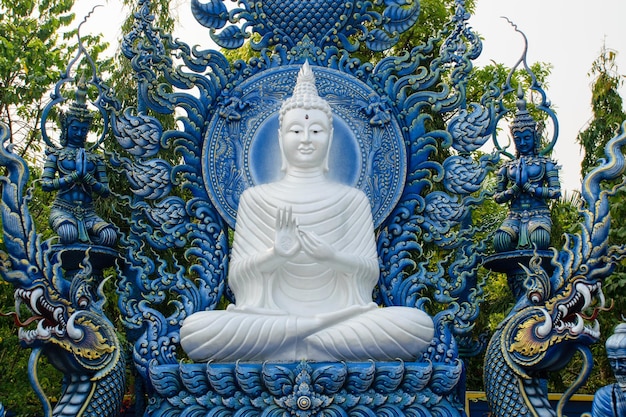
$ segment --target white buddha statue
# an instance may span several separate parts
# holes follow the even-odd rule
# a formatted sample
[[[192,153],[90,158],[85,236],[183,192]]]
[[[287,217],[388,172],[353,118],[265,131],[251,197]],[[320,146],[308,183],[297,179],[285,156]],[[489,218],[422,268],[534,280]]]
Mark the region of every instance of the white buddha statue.
[[[293,96],[285,101],[280,110],[279,144],[282,152],[284,177],[280,181],[248,188],[240,197],[228,281],[236,297],[236,305],[231,305],[224,311],[204,311],[193,314],[184,321],[181,330],[181,345],[191,359],[198,361],[297,361],[305,359],[313,361],[414,360],[431,342],[434,332],[432,319],[420,309],[405,307],[379,308],[372,300],[372,292],[379,276],[378,259],[370,203],[363,191],[327,180],[328,158],[333,132],[331,107],[317,94],[313,72],[307,63],[300,70]]]

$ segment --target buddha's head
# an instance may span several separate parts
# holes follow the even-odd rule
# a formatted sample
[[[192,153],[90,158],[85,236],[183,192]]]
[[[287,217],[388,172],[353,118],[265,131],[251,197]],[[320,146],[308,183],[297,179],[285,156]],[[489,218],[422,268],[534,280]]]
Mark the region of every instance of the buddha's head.
[[[537,135],[537,124],[526,108],[526,102],[523,96],[523,92],[518,91],[517,110],[515,117],[510,126],[510,130],[514,140],[518,156],[536,155],[538,152],[537,148],[539,143]]]
[[[624,390],[626,390],[626,323],[622,323],[617,325],[612,335],[606,340],[606,349],[609,362],[619,385]]]
[[[293,95],[284,101],[279,112],[279,142],[282,154],[282,170],[286,171],[290,167],[302,169],[321,169],[325,172],[328,171],[328,160],[330,147],[333,135],[332,110],[328,102],[319,96],[315,84],[315,77],[307,61],[302,67],[299,73]]]
[[[62,146],[80,147],[84,146],[85,141],[93,120],[93,113],[87,108],[86,101],[86,91],[83,84],[79,84],[76,93],[76,100],[72,102],[67,111],[61,114],[61,133],[60,142]]]

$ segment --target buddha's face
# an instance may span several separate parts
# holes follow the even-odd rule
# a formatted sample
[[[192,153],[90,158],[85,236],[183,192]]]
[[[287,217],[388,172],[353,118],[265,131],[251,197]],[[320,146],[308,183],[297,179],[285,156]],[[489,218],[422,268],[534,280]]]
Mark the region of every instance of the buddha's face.
[[[67,145],[75,147],[80,147],[84,146],[85,141],[90,128],[90,122],[88,121],[72,120],[69,124],[67,128]]]
[[[535,139],[534,130],[528,129],[520,132],[516,132],[514,136],[514,140],[516,148],[520,155],[531,155],[535,153]]]
[[[291,109],[286,112],[283,118],[279,133],[284,157],[287,166],[302,168],[324,168],[327,157],[332,135],[332,128],[331,123],[326,113],[321,110],[315,109]]]

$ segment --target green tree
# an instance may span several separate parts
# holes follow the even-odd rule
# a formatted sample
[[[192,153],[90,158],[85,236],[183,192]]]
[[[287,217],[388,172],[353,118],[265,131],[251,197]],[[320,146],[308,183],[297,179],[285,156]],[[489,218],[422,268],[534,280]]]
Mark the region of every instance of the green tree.
[[[11,131],[11,142],[15,144],[20,154],[32,157],[41,150],[39,120],[51,87],[58,81],[60,72],[65,69],[76,50],[76,28],[72,27],[75,16],[71,11],[75,0],[0,0],[0,120],[8,124]],[[85,37],[84,42],[90,46],[92,56],[97,59],[99,55],[108,45],[100,41],[100,37]]]
[[[600,55],[593,63],[589,75],[595,77],[592,87],[592,98],[591,102],[593,117],[586,129],[580,132],[576,140],[581,146],[585,153],[581,166],[581,172],[583,176],[595,166],[600,158],[604,157],[604,146],[617,132],[620,124],[626,119],[626,114],[623,108],[623,101],[618,90],[623,82],[623,76],[618,74],[616,60],[617,52],[603,46]]]
[[[412,28],[400,35],[399,41],[393,48],[391,52],[395,55],[400,55],[404,52],[410,52],[416,45],[425,44],[430,38],[435,36],[443,29],[445,24],[454,16],[456,9],[456,5],[454,0],[420,0],[420,14],[417,22]],[[470,13],[474,12],[476,0],[469,0],[465,2],[465,8]]]
[[[581,164],[581,171],[583,175],[587,173],[597,165],[599,160],[604,157],[604,148],[607,142],[619,132],[620,125],[626,118],[623,106],[623,100],[618,91],[623,82],[623,76],[619,75],[615,61],[617,52],[603,47],[599,56],[592,65],[590,75],[595,77],[592,87],[592,97],[591,101],[593,116],[587,128],[579,133],[577,140],[585,152],[585,156]],[[617,313],[626,314],[626,300],[621,296],[626,290],[626,267],[618,267],[616,271],[605,283],[604,289],[608,299],[612,298],[616,301]],[[626,215],[626,205],[624,201],[626,193],[623,189],[609,199],[611,208],[610,214],[612,219],[623,219]],[[626,227],[613,220],[610,238],[611,243],[626,243]]]
[[[121,102],[123,107],[134,105],[136,104],[137,88],[130,62],[123,54],[117,53],[115,59],[115,64],[110,76],[110,85],[115,91],[116,97]],[[154,18],[153,25],[164,33],[171,33],[177,22],[177,15],[176,8],[180,6],[180,2],[171,2],[168,0],[155,0],[150,2],[150,11]],[[132,29],[135,20],[132,12],[127,17],[122,26],[121,30],[123,34],[129,33]],[[135,8],[137,4],[137,0],[122,0],[123,4],[131,9]],[[173,117],[169,117],[169,124],[173,123]],[[185,7],[190,7],[187,3]]]

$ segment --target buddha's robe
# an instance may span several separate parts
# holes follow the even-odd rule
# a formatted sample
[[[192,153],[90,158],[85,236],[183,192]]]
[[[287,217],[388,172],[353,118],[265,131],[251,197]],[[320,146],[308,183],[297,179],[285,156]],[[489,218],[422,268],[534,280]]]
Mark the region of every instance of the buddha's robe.
[[[287,179],[247,189],[241,196],[229,271],[229,283],[237,302],[224,311],[208,311],[196,313],[186,319],[181,329],[181,344],[191,359],[199,361],[212,360],[222,361],[255,360],[295,361],[304,359],[317,361],[346,360],[413,360],[428,346],[433,336],[433,324],[431,318],[421,310],[405,307],[379,308],[372,300],[372,292],[379,275],[378,261],[369,199],[359,190],[324,180],[300,178],[296,181]],[[355,267],[339,270],[318,261],[303,250],[274,270],[260,272],[258,258],[274,246],[277,211],[290,207],[301,231],[314,233],[336,251],[350,258]]]

